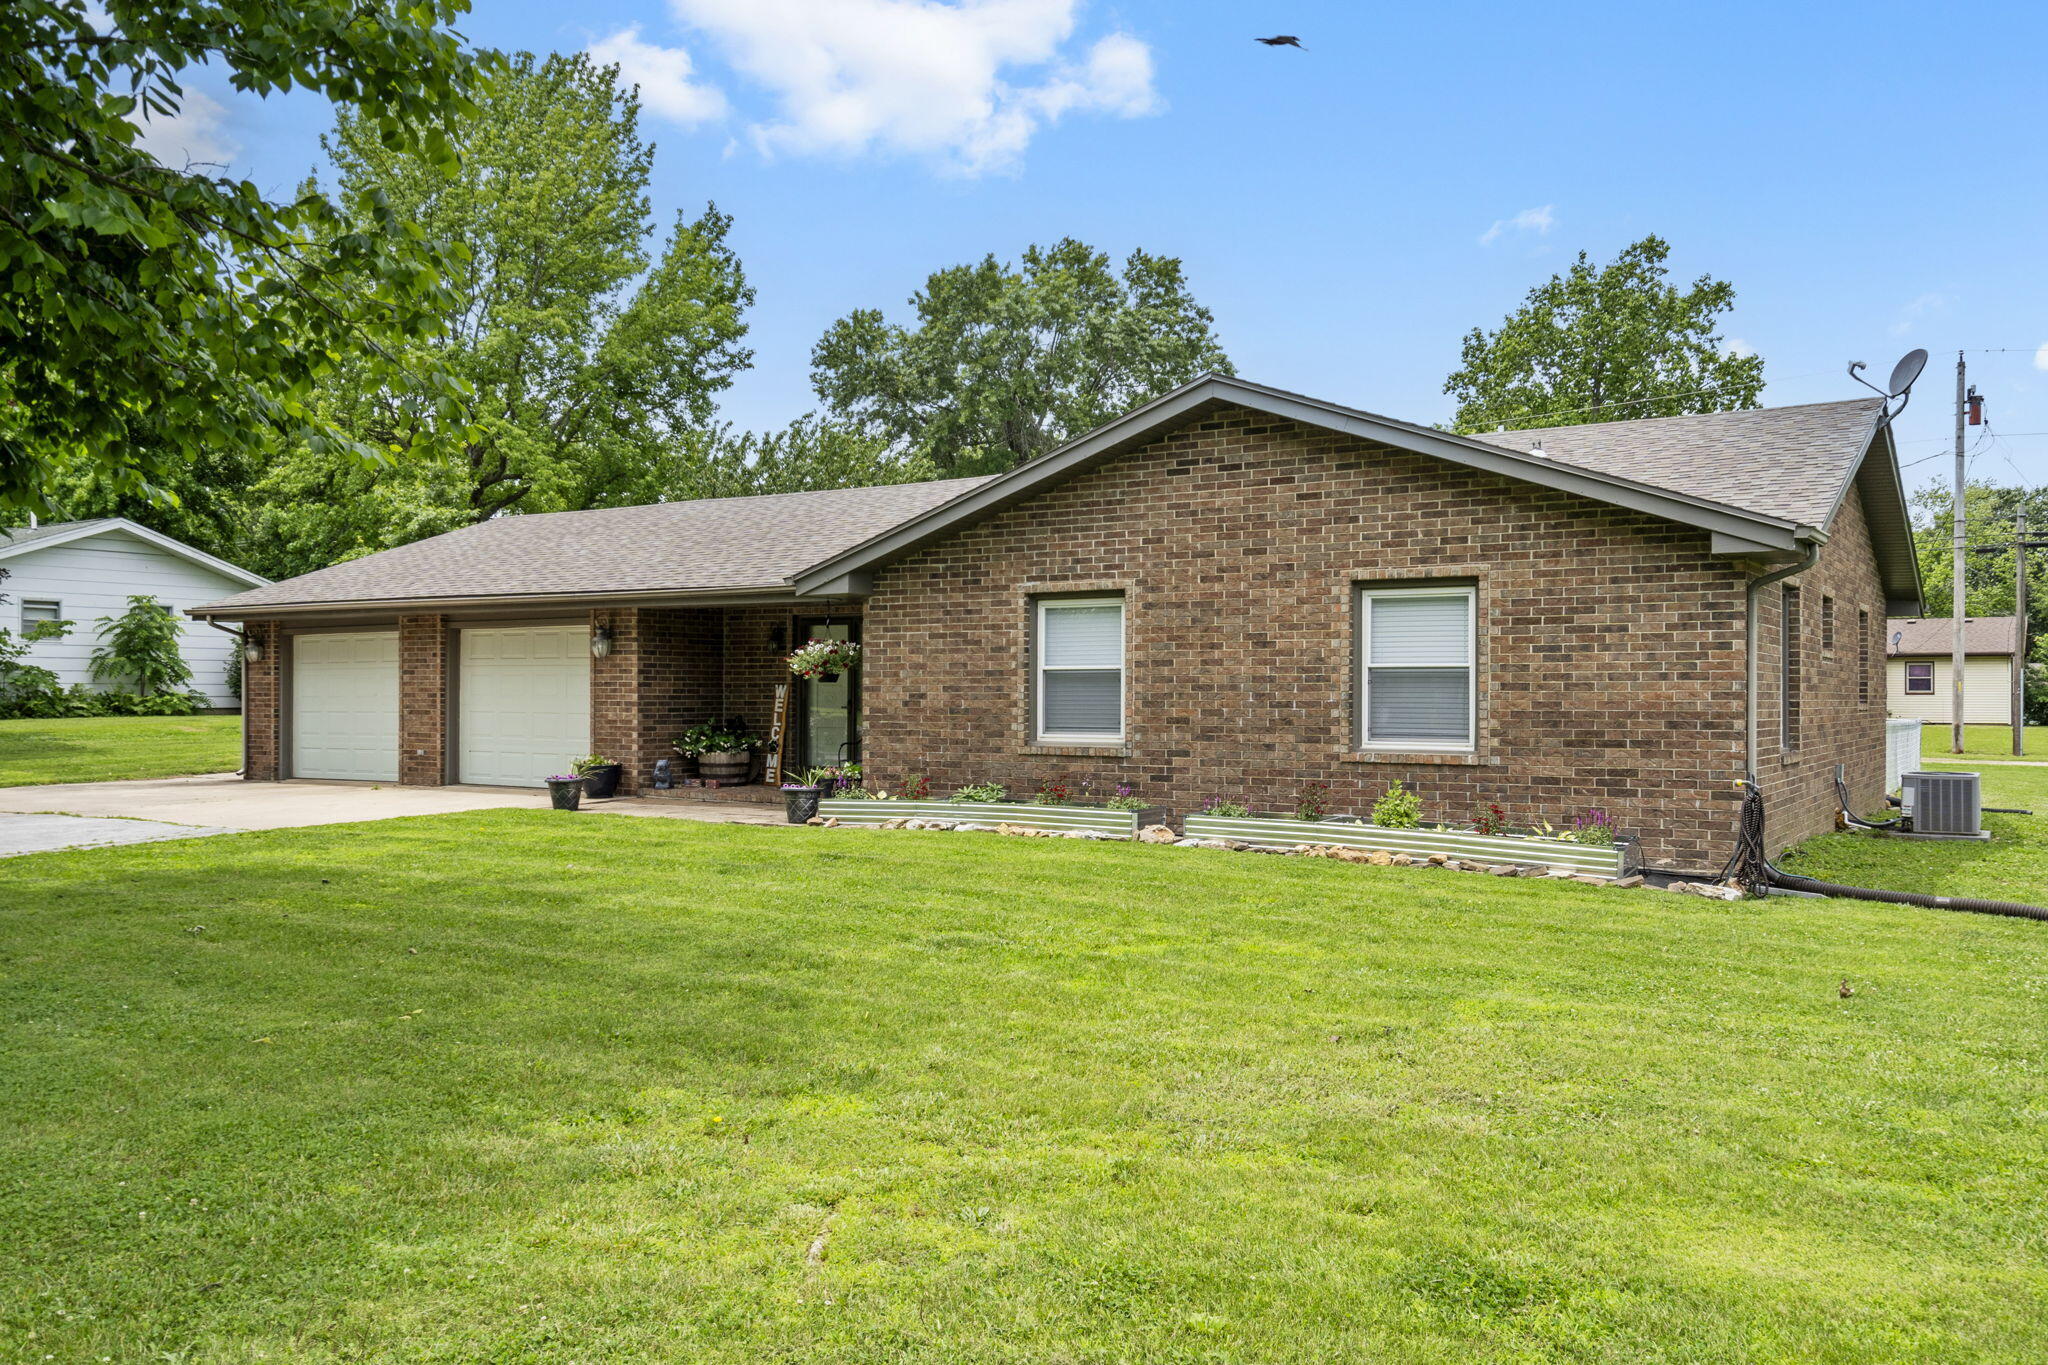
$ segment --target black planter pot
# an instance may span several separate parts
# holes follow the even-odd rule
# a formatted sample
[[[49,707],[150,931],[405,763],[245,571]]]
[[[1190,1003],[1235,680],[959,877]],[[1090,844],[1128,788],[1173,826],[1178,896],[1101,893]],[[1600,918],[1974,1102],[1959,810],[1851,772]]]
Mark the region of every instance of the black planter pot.
[[[839,674],[835,672],[825,672],[818,675],[817,681],[827,684],[831,684],[836,683],[839,679]]]
[[[818,814],[821,791],[815,787],[784,789],[787,822],[794,824],[803,824]]]
[[[551,780],[547,781],[553,809],[574,811],[578,809],[586,780],[580,777],[561,781]]]
[[[584,794],[592,799],[604,799],[614,796],[622,777],[623,764],[610,764],[590,771],[584,775]]]

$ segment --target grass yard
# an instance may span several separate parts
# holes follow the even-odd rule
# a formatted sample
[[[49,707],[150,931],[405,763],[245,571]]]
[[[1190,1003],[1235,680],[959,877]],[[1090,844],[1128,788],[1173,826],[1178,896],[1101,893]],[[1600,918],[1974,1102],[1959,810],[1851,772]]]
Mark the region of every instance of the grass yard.
[[[1543,882],[1150,847],[857,831],[800,831],[510,810],[19,858],[0,866],[0,1168],[0,1325],[8,1358],[64,1360],[921,1362],[2037,1360],[2048,1355],[2048,1072],[2041,1066],[2048,925],[1932,911],[1794,900],[1745,905]]]
[[[188,717],[112,717],[0,721],[0,787],[163,777],[233,771],[241,767],[241,717],[203,715]]]
[[[1994,837],[1990,842],[1934,842],[1879,838],[1846,831],[1810,840],[1776,861],[1785,870],[1850,885],[2048,905],[2048,767],[1980,767],[1985,804],[2034,810],[2033,816],[1987,814],[1983,821]],[[1969,765],[1933,764],[1936,770],[1969,770]]]
[[[1965,726],[1965,748],[1962,758],[2014,760],[2011,750],[2011,727],[2001,725],[1970,724]],[[1922,752],[1924,759],[1950,761],[1958,757],[1950,752],[1951,728],[1945,725],[1923,725]],[[2025,726],[2023,730],[2024,753],[2022,761],[2048,762],[2048,726]]]

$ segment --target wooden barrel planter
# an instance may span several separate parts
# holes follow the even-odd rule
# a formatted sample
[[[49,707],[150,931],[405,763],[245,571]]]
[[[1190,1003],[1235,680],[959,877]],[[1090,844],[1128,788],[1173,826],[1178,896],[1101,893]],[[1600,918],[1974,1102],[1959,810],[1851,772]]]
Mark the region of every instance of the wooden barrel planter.
[[[698,756],[698,771],[703,779],[724,782],[743,782],[751,771],[753,755],[750,751],[732,752],[707,752]]]

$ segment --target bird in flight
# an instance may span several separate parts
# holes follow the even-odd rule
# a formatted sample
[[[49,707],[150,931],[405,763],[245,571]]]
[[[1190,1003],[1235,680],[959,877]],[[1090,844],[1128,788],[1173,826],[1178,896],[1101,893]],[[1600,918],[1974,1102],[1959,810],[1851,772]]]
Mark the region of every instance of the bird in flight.
[[[1302,45],[1298,37],[1291,35],[1278,35],[1276,36],[1258,38],[1254,40],[1268,46],[1287,46],[1302,49]]]

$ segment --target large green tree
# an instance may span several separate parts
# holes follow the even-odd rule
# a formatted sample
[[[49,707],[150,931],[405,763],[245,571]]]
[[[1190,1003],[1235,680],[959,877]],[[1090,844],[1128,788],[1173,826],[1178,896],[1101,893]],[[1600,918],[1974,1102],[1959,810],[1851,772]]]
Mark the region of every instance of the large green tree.
[[[1703,275],[1684,291],[1666,282],[1669,244],[1653,234],[1625,248],[1612,263],[1596,267],[1582,251],[1568,271],[1530,290],[1525,303],[1492,332],[1476,328],[1464,339],[1461,366],[1447,378],[1443,391],[1459,399],[1453,428],[1465,432],[1558,425],[1729,410],[1754,406],[1763,385],[1763,359],[1728,348],[1718,330],[1735,297],[1732,285]]]
[[[440,174],[454,166],[447,125],[471,108],[471,93],[495,59],[470,51],[450,25],[468,9],[467,0],[104,0],[11,0],[0,7],[0,523],[28,511],[48,512],[58,471],[87,465],[114,494],[157,497],[206,450],[254,451],[282,429],[313,449],[351,450],[351,441],[306,404],[311,385],[344,356],[383,358],[439,323],[451,257],[365,183],[349,187],[345,201],[311,190],[284,201],[203,166],[163,166],[137,145],[139,121],[175,116],[183,98],[178,74],[196,62],[224,71],[235,90],[262,95],[306,87],[334,101],[387,144]],[[428,369],[396,379],[448,403],[460,385]]]
[[[937,471],[925,456],[900,452],[875,436],[811,413],[772,433],[737,432],[724,425],[679,448],[669,493],[672,498],[727,497],[800,492],[910,482],[938,477]]]
[[[1106,254],[1069,238],[1047,248],[1031,246],[1016,267],[988,256],[978,263],[938,270],[910,300],[917,319],[910,325],[887,323],[879,310],[858,310],[834,324],[812,351],[812,384],[831,414],[946,474],[1000,471],[1031,458],[1205,372],[1230,372],[1230,363],[1212,329],[1212,314],[1194,300],[1179,259],[1133,250],[1119,272]]]
[[[585,56],[520,56],[451,133],[462,164],[452,179],[406,148],[388,147],[375,121],[344,113],[326,144],[345,194],[377,187],[387,204],[430,236],[460,245],[468,260],[448,281],[453,298],[439,335],[411,343],[408,353],[461,378],[469,393],[453,411],[427,403],[371,366],[346,363],[318,391],[319,408],[332,423],[385,453],[384,464],[372,468],[311,446],[295,450],[258,485],[257,566],[269,572],[295,572],[505,513],[568,510],[652,500],[669,492],[675,453],[712,420],[714,397],[748,361],[742,313],[753,295],[725,238],[730,221],[711,207],[693,219],[678,215],[657,254],[647,191],[655,149],[640,138],[638,95]]]

